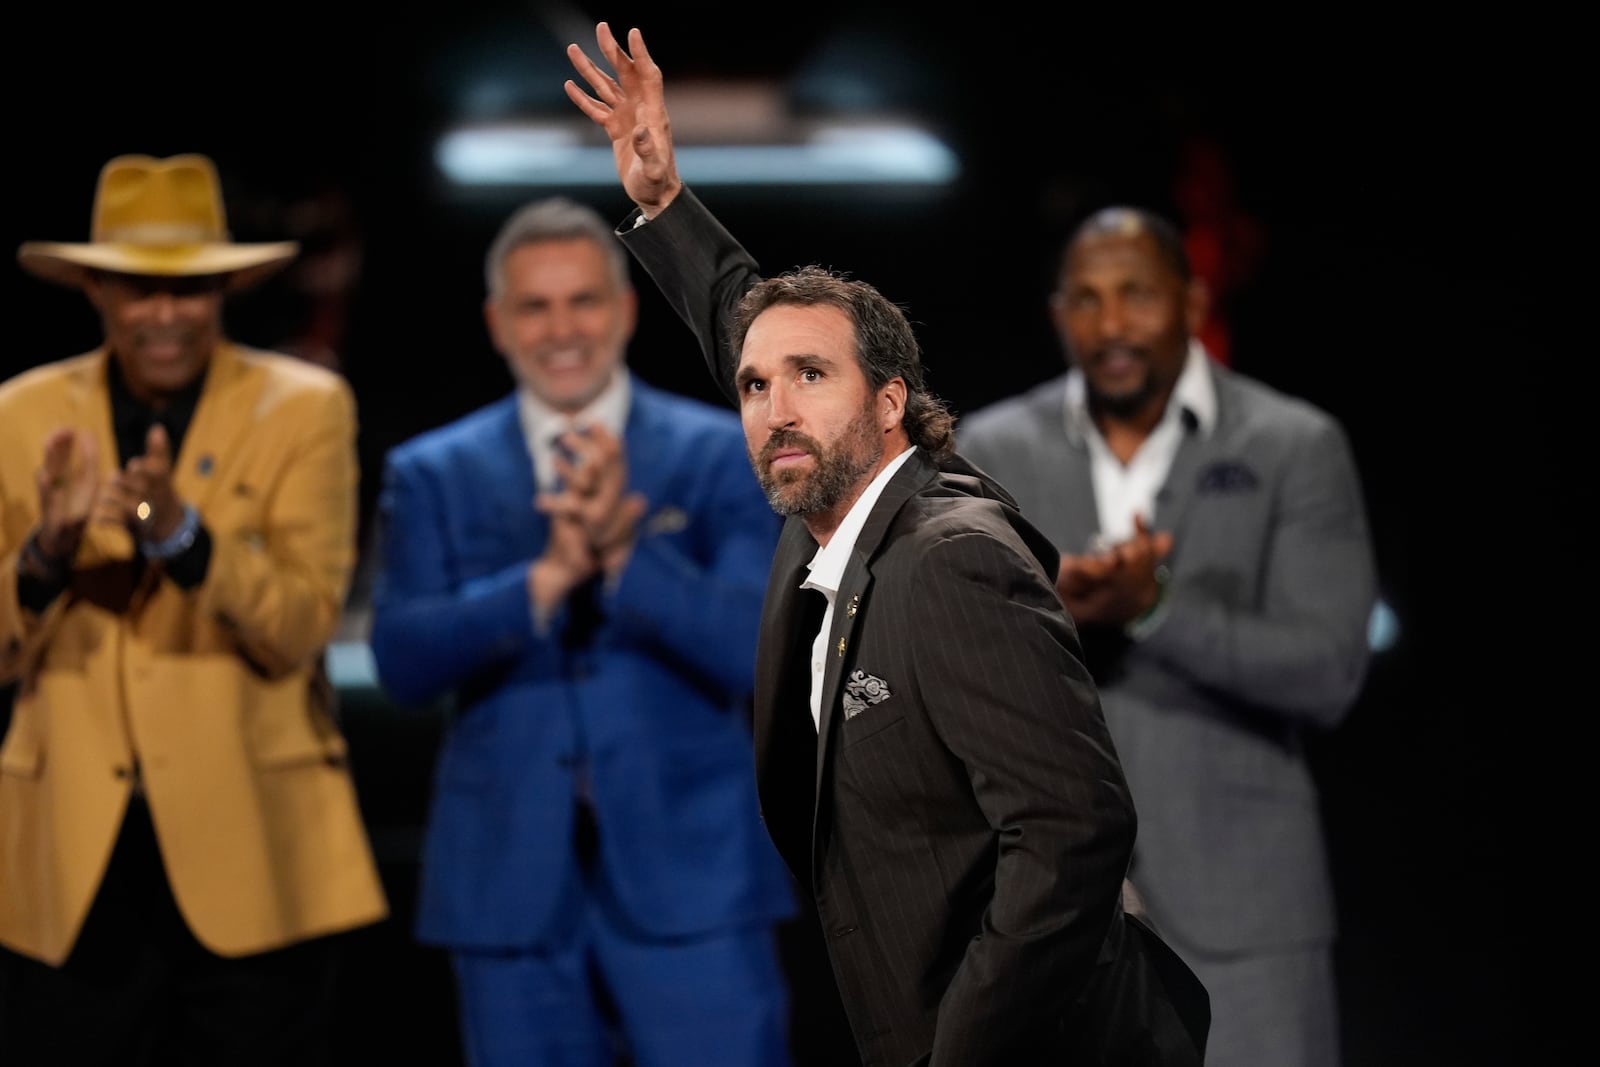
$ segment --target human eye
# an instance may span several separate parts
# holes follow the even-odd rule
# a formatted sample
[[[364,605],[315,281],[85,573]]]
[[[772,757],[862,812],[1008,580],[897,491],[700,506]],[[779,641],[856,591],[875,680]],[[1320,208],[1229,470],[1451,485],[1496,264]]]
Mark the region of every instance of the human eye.
[[[817,367],[801,367],[798,375],[801,380],[808,383],[815,383],[821,381],[824,376],[822,371]]]

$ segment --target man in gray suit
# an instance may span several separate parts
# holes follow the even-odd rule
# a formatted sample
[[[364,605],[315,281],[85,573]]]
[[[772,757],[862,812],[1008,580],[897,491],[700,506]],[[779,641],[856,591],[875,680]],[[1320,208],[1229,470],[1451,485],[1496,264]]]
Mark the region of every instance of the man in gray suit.
[[[952,417],[924,385],[919,348],[904,313],[873,287],[812,266],[763,281],[754,261],[677,177],[660,73],[635,29],[625,53],[603,23],[596,38],[616,77],[605,74],[574,45],[568,53],[596,96],[567,83],[568,96],[609,134],[625,188],[639,209],[621,227],[624,241],[698,337],[713,375],[739,409],[752,462],[774,509],[787,517],[773,561],[758,639],[753,721],[761,811],[773,840],[815,909],[860,1060],[867,1066],[1198,1065],[1205,1038],[1204,989],[1151,930],[1124,914],[1119,893],[1135,837],[1135,814],[1072,623],[1053,587],[1059,553],[1018,512],[1006,491],[951,451]]]
[[[1339,1027],[1332,951],[1336,922],[1317,793],[1306,755],[1308,738],[1339,725],[1359,694],[1368,664],[1367,624],[1376,598],[1375,567],[1358,475],[1345,434],[1331,415],[1216,363],[1196,340],[1207,306],[1175,228],[1150,212],[1115,206],[1088,217],[1066,244],[1050,309],[1071,363],[1066,374],[964,417],[958,434],[962,454],[1012,489],[1023,509],[1063,553],[1057,587],[1079,628],[1141,820],[1132,874],[1155,924],[1204,981],[1214,1012],[1206,1063],[1223,1067],[1325,1067],[1339,1062]]]

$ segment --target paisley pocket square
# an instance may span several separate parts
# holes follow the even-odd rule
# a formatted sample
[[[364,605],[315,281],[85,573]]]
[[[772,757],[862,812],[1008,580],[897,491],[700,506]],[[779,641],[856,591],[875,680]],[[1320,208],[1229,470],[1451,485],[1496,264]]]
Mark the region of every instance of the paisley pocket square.
[[[884,680],[856,669],[844,683],[843,705],[844,715],[847,720],[855,716],[868,707],[885,701],[892,695],[890,689]]]

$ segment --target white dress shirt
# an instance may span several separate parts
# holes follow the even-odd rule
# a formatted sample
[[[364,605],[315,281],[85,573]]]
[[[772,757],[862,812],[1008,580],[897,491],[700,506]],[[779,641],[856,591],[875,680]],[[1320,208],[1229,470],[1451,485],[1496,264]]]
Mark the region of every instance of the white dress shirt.
[[[821,700],[827,656],[827,643],[833,620],[835,599],[856,540],[868,516],[887,483],[914,451],[913,445],[893,459],[869,484],[849,510],[828,543],[819,546],[808,566],[809,576],[799,588],[821,591],[827,601],[827,608],[812,646],[811,665],[810,708],[815,728],[820,729]]]
[[[1075,554],[1108,546],[1133,536],[1135,513],[1142,515],[1148,524],[1153,518],[1156,494],[1165,481],[1183,436],[1183,416],[1187,411],[1203,434],[1209,434],[1215,425],[1217,402],[1207,352],[1198,341],[1191,340],[1186,360],[1163,416],[1126,465],[1115,457],[1088,413],[1085,378],[1079,368],[1070,369],[1066,385],[1066,422],[1069,438],[1087,443],[1091,459],[1091,475],[1100,529],[1091,545],[1059,546],[1062,551]]]

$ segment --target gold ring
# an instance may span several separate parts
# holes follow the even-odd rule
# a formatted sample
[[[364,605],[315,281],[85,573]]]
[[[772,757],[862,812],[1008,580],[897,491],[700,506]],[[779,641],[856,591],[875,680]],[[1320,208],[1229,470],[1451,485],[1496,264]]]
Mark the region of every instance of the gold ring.
[[[151,516],[153,510],[149,502],[141,499],[136,506],[135,513],[138,520],[142,522],[148,521]]]

